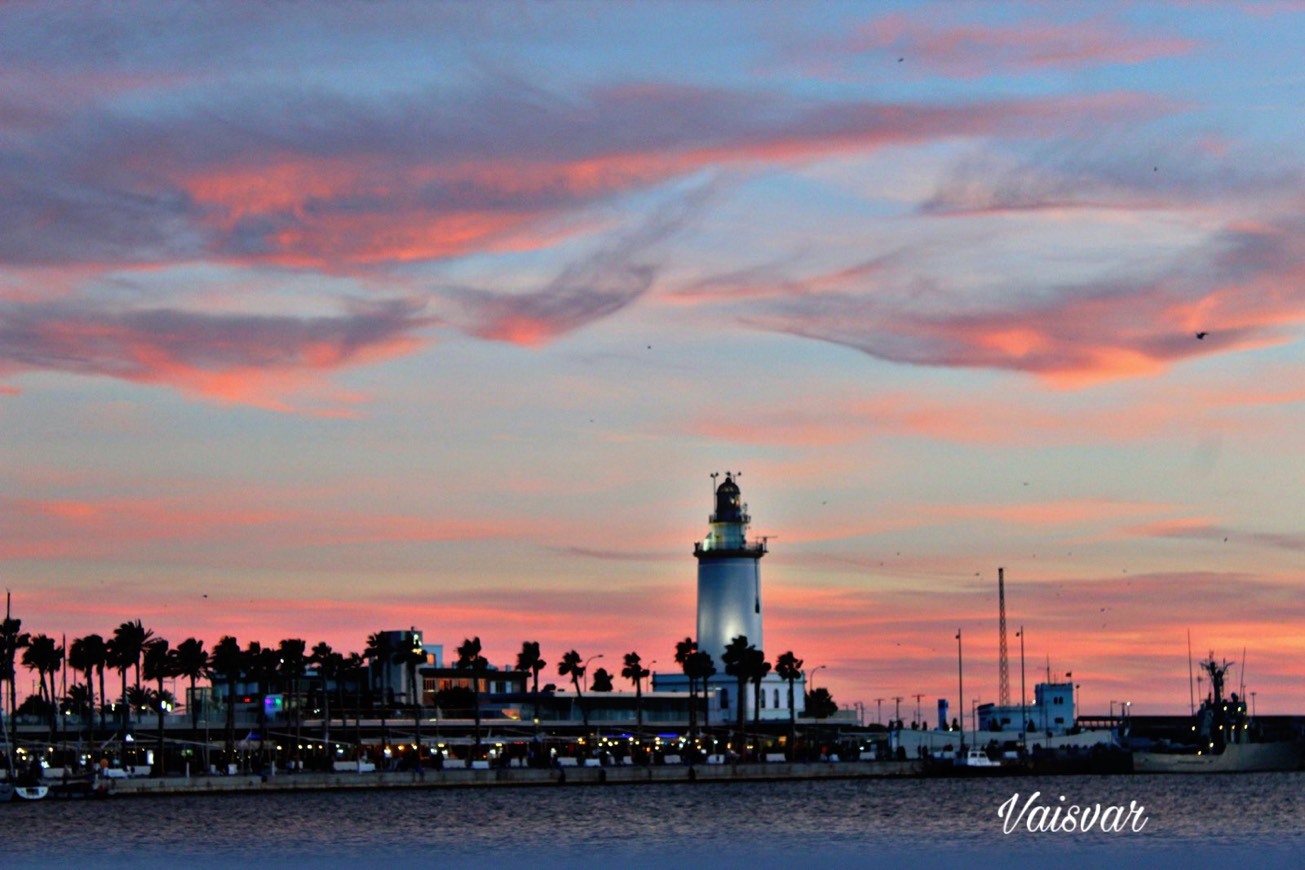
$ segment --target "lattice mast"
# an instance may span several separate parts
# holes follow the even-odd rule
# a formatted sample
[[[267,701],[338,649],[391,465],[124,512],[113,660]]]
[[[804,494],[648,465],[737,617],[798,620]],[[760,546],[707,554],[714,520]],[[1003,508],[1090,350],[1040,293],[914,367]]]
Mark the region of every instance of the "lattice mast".
[[[1004,568],[998,568],[999,593],[999,707],[1010,707],[1009,671],[1006,612],[1004,590]]]

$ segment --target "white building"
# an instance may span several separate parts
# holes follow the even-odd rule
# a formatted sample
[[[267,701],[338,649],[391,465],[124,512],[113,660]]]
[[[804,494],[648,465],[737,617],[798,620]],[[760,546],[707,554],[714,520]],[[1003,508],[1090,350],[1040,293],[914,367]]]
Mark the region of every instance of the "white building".
[[[1074,687],[1071,682],[1057,683],[1038,683],[1035,687],[1034,704],[1027,706],[998,706],[990,703],[978,706],[978,726],[979,731],[1020,731],[1023,723],[1023,728],[1032,734],[1053,735],[1063,734],[1075,725],[1076,717]]]

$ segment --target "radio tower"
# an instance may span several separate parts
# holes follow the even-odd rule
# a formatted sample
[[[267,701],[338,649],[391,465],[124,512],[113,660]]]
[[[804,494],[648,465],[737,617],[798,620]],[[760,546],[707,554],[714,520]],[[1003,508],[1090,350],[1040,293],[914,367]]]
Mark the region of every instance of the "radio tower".
[[[1004,568],[998,568],[999,587],[999,707],[1010,707],[1009,673],[1008,660],[1006,615],[1004,589]]]

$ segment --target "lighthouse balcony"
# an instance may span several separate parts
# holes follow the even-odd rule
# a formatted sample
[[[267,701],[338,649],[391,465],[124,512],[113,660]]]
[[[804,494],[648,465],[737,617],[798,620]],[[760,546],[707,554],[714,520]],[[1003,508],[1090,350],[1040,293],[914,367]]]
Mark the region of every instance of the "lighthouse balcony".
[[[694,556],[700,559],[751,558],[759,558],[767,553],[767,546],[765,542],[744,542],[733,545],[726,545],[708,540],[704,542],[696,542],[694,548]]]

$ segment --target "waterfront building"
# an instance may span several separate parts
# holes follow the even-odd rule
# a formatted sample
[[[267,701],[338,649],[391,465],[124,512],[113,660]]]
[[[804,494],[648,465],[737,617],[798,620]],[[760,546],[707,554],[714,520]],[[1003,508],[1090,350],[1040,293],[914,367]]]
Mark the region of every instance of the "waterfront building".
[[[1024,730],[1032,734],[1055,735],[1064,734],[1077,723],[1073,682],[1061,682],[1045,682],[1036,684],[1034,703],[1027,706],[1015,705],[1003,706],[990,703],[978,706],[978,726],[979,731],[1020,731],[1022,720]]]

